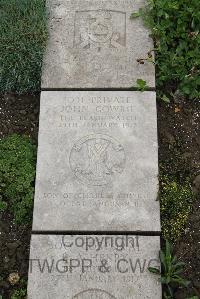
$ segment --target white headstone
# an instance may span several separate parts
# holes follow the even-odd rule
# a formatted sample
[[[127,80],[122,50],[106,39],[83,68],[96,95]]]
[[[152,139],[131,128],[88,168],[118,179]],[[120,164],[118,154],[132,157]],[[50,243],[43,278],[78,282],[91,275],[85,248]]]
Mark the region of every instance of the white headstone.
[[[29,299],[47,299],[51,298],[62,299],[161,299],[161,286],[158,276],[149,272],[147,267],[160,267],[158,255],[160,244],[159,237],[126,236],[100,235],[78,235],[74,236],[48,235],[33,235],[31,243],[28,289]]]
[[[141,18],[130,19],[131,14],[138,11],[145,4],[145,0],[47,0],[47,6],[49,10],[49,40],[44,62],[42,81],[42,88],[53,88],[57,89],[62,88],[97,88],[129,88],[136,85],[137,79],[142,79],[146,81],[148,86],[155,87],[155,74],[154,65],[146,60],[149,52],[153,50],[153,43],[150,37],[150,33],[145,27]],[[145,59],[143,65],[137,61],[141,59]]]
[[[157,125],[155,92],[137,92],[125,91],[121,92],[91,91],[67,91],[42,92],[41,101],[39,139],[36,185],[33,230],[46,231],[94,231],[160,231],[160,219],[159,202],[157,201],[158,181]]]

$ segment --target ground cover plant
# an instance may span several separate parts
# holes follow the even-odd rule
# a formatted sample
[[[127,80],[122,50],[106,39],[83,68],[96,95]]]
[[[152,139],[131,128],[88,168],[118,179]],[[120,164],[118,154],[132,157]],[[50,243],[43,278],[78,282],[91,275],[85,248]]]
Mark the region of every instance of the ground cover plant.
[[[172,288],[173,296],[167,293],[166,298],[179,298],[183,299],[194,298],[200,298],[200,277],[198,252],[200,252],[199,239],[199,232],[200,224],[198,215],[199,211],[199,193],[194,196],[192,189],[192,182],[200,174],[199,153],[199,133],[200,83],[200,54],[199,50],[200,46],[200,2],[195,0],[147,0],[147,4],[146,8],[132,14],[132,18],[142,17],[146,25],[150,28],[154,42],[154,49],[150,50],[146,57],[138,57],[138,63],[145,63],[143,62],[155,63],[156,70],[156,81],[158,108],[159,150],[160,184],[160,192],[159,197],[161,206],[162,236],[172,241],[179,260],[186,261],[183,277],[192,281],[186,290]],[[155,62],[152,59],[152,53],[155,53]]]
[[[181,235],[184,231],[188,220],[189,215],[192,210],[192,205],[194,197],[190,183],[187,181],[182,184],[171,178],[166,176],[160,177],[160,198],[159,196],[160,202],[161,213],[162,229],[162,234],[164,238],[169,240],[173,242],[179,239]]]
[[[154,40],[155,48],[151,50],[155,51],[156,61],[156,84],[158,93],[164,100],[168,101],[170,95],[177,96],[185,96],[190,99],[196,99],[200,97],[200,23],[200,2],[196,0],[147,0],[147,4],[146,8],[137,12],[132,14],[132,18],[142,16],[146,24],[151,30]],[[152,62],[151,53],[147,53],[149,55],[138,60],[142,63],[143,58],[148,60]]]
[[[31,222],[32,216],[33,201],[34,191],[35,169],[36,159],[36,147],[32,143],[29,138],[15,134],[4,138],[0,142],[0,212],[4,212],[8,209],[13,213],[15,222],[19,224],[26,224]]]
[[[11,299],[26,299],[27,297],[27,283],[23,280],[21,280],[19,285],[18,288],[19,289],[16,289],[13,293],[11,297]]]
[[[26,95],[6,94],[0,96],[0,115],[1,119],[0,138],[4,148],[4,158],[2,154],[2,146],[0,156],[4,160],[6,167],[10,169],[7,172],[9,177],[14,176],[13,183],[19,181],[21,186],[21,190],[15,188],[11,199],[6,196],[5,187],[5,176],[1,192],[2,198],[0,199],[6,203],[6,209],[0,212],[0,290],[0,298],[5,299],[25,299],[26,285],[28,270],[29,249],[30,243],[31,231],[33,195],[36,151],[37,138],[39,115],[39,95]],[[23,214],[19,213],[20,219],[16,223],[15,209],[16,203],[23,208],[18,209],[26,216],[21,219]],[[6,183],[9,190],[11,186],[6,175]],[[26,201],[25,207],[18,197],[21,196],[22,201]],[[15,282],[11,281],[12,276],[16,277]],[[26,197],[26,194],[30,194],[30,197]],[[19,164],[18,169],[15,165]],[[14,183],[11,188],[15,187]],[[0,165],[0,169],[3,170]],[[0,172],[0,178],[2,173]]]
[[[20,93],[25,92],[30,92],[32,93],[40,89],[42,58],[46,43],[47,37],[45,0],[0,0],[0,78],[0,93],[9,92],[16,92]]]

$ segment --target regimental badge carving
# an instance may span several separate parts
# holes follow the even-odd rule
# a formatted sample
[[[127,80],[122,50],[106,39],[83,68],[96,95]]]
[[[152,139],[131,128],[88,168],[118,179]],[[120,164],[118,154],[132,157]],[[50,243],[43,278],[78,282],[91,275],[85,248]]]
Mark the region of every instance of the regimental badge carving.
[[[117,299],[114,296],[103,290],[97,289],[90,289],[83,291],[75,295],[72,299]]]
[[[98,11],[80,11],[76,12],[75,19],[75,33],[74,46],[80,48],[84,49],[97,48],[101,49],[102,48],[124,48],[126,45],[126,14],[122,12],[112,11],[106,11],[100,10]]]
[[[117,141],[113,138],[107,135],[99,134],[95,134],[84,137],[75,143],[71,151],[70,156],[70,165],[76,177],[83,183],[88,185],[97,186],[101,186],[106,185],[111,183],[118,174],[122,173],[125,166],[125,154],[123,146]]]

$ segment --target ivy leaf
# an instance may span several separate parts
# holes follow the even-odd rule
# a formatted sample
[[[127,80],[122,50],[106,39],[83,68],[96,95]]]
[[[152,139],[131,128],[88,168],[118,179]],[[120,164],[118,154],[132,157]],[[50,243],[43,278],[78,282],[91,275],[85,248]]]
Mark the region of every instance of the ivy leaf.
[[[170,99],[164,94],[161,98],[165,103],[170,103]]]
[[[140,17],[141,13],[140,15],[140,12],[135,12],[130,15],[130,19],[134,19]]]
[[[137,86],[138,90],[142,92],[145,91],[148,86],[147,85],[146,81],[142,79],[137,79]]]

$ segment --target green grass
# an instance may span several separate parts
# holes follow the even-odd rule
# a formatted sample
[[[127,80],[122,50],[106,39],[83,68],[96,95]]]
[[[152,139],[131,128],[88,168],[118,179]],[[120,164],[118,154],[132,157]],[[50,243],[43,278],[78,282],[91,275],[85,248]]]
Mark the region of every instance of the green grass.
[[[9,92],[13,92],[22,93],[29,92],[31,93],[40,90],[41,69],[43,53],[45,48],[47,37],[47,33],[46,22],[47,18],[44,0],[0,0],[0,93]]]
[[[200,97],[200,20],[200,1],[196,0],[147,0],[147,6],[145,10],[141,10],[139,14],[137,13],[132,15],[132,18],[142,15],[147,26],[150,27],[155,43],[156,65],[156,82],[158,95],[160,95],[165,100],[173,96],[177,91],[184,96],[190,99],[196,99]]]

